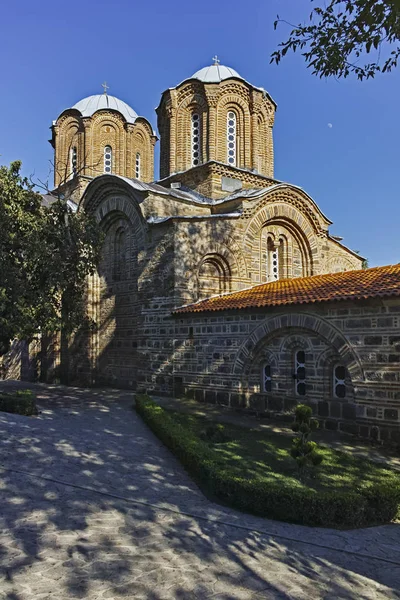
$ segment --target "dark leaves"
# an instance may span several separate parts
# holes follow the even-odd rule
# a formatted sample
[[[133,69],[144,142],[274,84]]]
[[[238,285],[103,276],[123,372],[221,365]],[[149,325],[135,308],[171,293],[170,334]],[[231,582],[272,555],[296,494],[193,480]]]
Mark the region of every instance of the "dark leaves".
[[[400,47],[396,47],[390,52],[390,47],[400,41],[400,0],[331,0],[327,6],[314,8],[311,13],[309,24],[300,24],[293,28],[288,39],[280,44],[277,50],[271,54],[271,61],[277,64],[290,51],[305,50],[302,54],[312,73],[321,77],[346,77],[353,73],[360,80],[371,78],[378,72],[389,72],[396,67],[400,51]],[[360,64],[359,59],[364,54],[369,54],[373,51],[377,52],[376,60],[366,64]],[[380,63],[380,55],[384,50],[390,53],[381,67]],[[281,21],[278,16],[274,24],[275,30]]]

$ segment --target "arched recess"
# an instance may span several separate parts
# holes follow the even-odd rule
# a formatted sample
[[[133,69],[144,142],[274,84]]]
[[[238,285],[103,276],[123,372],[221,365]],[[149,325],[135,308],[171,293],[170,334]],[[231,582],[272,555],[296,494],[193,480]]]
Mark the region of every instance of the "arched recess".
[[[249,337],[240,347],[237,352],[233,367],[233,374],[241,379],[242,384],[248,381],[251,368],[261,348],[271,343],[272,340],[286,331],[288,336],[296,336],[292,340],[295,345],[299,343],[300,338],[307,341],[307,331],[319,336],[343,363],[348,371],[353,383],[362,383],[365,379],[361,363],[357,355],[346,339],[342,332],[326,320],[318,316],[305,313],[292,313],[270,317],[255,328]]]
[[[126,134],[124,118],[117,113],[114,114],[101,111],[92,117],[92,140],[93,148],[98,149],[98,153],[93,152],[91,168],[93,175],[95,176],[103,173],[103,166],[102,162],[104,147],[109,145],[113,151],[113,173],[123,175],[125,172],[125,138]]]
[[[265,250],[262,243],[262,233],[265,228],[270,227],[283,228],[282,234],[292,238],[296,242],[295,246],[299,248],[302,265],[301,276],[317,274],[321,268],[319,250],[320,243],[319,238],[326,236],[326,230],[330,223],[319,210],[311,198],[297,190],[292,189],[288,186],[279,185],[266,191],[264,196],[251,210],[243,237],[243,249],[248,265],[248,270],[256,275],[255,281],[266,281],[263,260]],[[288,263],[290,267],[292,257],[288,256]],[[289,268],[288,277],[292,276]]]
[[[229,263],[222,255],[214,253],[208,253],[202,259],[197,270],[197,281],[198,299],[207,297],[212,295],[225,293],[231,291],[231,271]]]
[[[121,363],[123,356],[128,357],[132,351],[132,339],[135,335],[136,322],[140,317],[137,307],[137,292],[139,276],[145,261],[145,254],[147,235],[147,225],[140,210],[139,201],[129,183],[116,176],[99,176],[87,187],[78,210],[85,210],[94,216],[105,234],[102,259],[99,270],[88,279],[88,313],[97,326],[91,337],[91,355],[93,372],[101,375],[103,383],[111,383],[119,377],[118,373],[125,368]],[[122,258],[122,264],[118,262],[117,252]]]
[[[176,112],[176,148],[179,150],[177,154],[176,171],[182,171],[191,168],[192,164],[191,145],[191,118],[194,113],[198,114],[200,118],[201,144],[200,164],[206,161],[207,153],[207,103],[205,97],[198,93],[188,95],[179,105]]]
[[[276,384],[276,373],[279,367],[279,357],[277,353],[265,346],[260,349],[256,358],[251,365],[247,373],[247,382],[246,380],[247,387],[252,389],[257,393],[262,393],[266,391],[263,387],[263,379],[265,379],[264,367],[269,366],[269,376],[271,380],[271,393],[275,392]]]
[[[217,160],[227,164],[227,138],[226,134],[227,122],[227,115],[229,111],[233,111],[236,115],[236,131],[237,145],[236,156],[237,154],[236,167],[251,168],[251,122],[249,105],[243,98],[235,94],[229,93],[226,95],[222,94],[218,102],[217,109],[217,126],[216,130],[218,133],[216,142],[217,146]]]
[[[323,392],[325,397],[335,397],[334,384],[334,368],[338,365],[343,365],[346,371],[345,380],[345,396],[342,398],[347,401],[354,400],[355,393],[352,379],[346,365],[344,364],[342,359],[333,348],[329,348],[321,353],[315,367],[323,374]]]

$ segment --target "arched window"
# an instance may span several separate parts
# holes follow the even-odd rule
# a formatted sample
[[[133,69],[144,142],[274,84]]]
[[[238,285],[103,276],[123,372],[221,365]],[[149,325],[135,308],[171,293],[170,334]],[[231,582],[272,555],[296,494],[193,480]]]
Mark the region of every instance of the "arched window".
[[[261,381],[261,388],[262,392],[271,392],[272,386],[271,365],[269,364],[265,364],[262,366]]]
[[[104,149],[104,173],[112,173],[112,150],[111,146],[105,146]]]
[[[345,398],[346,394],[346,386],[345,382],[346,374],[346,368],[342,365],[339,364],[334,366],[333,373],[333,386],[334,396],[337,398]]]
[[[304,350],[297,350],[295,353],[295,371],[294,375],[295,381],[295,389],[296,395],[300,396],[304,396],[306,393],[305,368],[305,354]]]
[[[69,178],[73,178],[77,173],[77,149],[75,146],[70,149],[70,171]]]
[[[141,158],[140,153],[138,153],[136,154],[135,165],[135,177],[136,179],[140,179],[141,173]]]
[[[279,279],[279,262],[280,264],[279,248],[274,246],[273,241],[269,237],[267,247],[267,281],[275,281]]]
[[[192,166],[198,166],[201,162],[201,125],[200,115],[195,112],[192,116],[191,139],[191,162]]]
[[[227,112],[227,160],[230,165],[236,166],[237,142],[237,121],[236,114],[232,111]]]

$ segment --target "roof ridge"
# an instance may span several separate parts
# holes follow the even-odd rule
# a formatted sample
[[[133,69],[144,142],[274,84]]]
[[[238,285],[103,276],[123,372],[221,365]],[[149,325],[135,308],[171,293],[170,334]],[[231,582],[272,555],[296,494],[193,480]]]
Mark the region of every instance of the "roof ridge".
[[[257,284],[241,290],[207,298],[185,306],[180,307],[173,312],[177,314],[197,312],[227,310],[310,303],[389,296],[400,296],[400,263],[388,265],[355,270],[320,274],[303,277],[281,279],[276,281]]]

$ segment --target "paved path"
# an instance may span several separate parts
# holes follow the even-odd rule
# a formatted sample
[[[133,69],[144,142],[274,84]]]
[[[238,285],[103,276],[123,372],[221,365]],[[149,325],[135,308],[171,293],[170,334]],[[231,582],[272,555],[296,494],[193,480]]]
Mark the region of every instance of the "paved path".
[[[396,524],[354,531],[338,531],[301,527],[248,516],[212,503],[204,497],[176,461],[132,411],[129,393],[54,387],[38,387],[42,412],[37,419],[0,413],[0,600],[143,599],[154,600],[175,599],[212,600],[277,599],[377,599],[400,598],[400,526]]]

